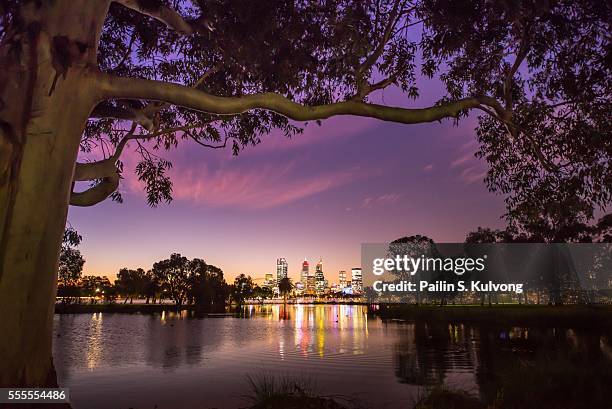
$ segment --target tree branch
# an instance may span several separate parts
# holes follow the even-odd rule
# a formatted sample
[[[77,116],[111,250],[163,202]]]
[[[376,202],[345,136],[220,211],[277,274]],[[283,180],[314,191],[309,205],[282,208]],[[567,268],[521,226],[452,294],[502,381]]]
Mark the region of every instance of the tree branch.
[[[72,192],[70,196],[70,205],[82,207],[91,206],[103,201],[118,189],[120,176],[115,171],[113,174],[103,178],[101,182],[94,186],[82,192]]]
[[[158,5],[148,6],[146,2],[135,0],[115,0],[115,2],[140,13],[151,17],[163,23],[168,27],[180,33],[188,35],[192,34],[194,31],[193,27],[175,10],[162,4]]]
[[[155,117],[156,114],[162,110],[170,106],[172,104],[164,103],[150,103],[142,109],[142,112],[146,117],[151,118]],[[199,88],[209,77],[217,72],[221,69],[221,64],[216,64],[201,75],[199,79],[192,85],[192,88]],[[151,128],[146,130],[151,131]]]
[[[84,163],[76,162],[73,180],[76,181],[85,181],[94,180],[107,177],[117,172],[116,165],[116,159],[112,157],[100,161],[88,163]]]
[[[123,137],[117,146],[113,155],[110,157],[100,161],[87,163],[76,162],[73,181],[83,181],[100,179],[111,176],[117,173],[116,163],[120,156],[125,146],[130,139],[133,139],[136,128],[136,123],[133,123],[131,128],[127,135]]]
[[[391,11],[381,39],[376,49],[360,64],[355,73],[356,84],[357,88],[357,95],[354,97],[360,99],[369,93],[373,91],[370,84],[368,84],[364,78],[366,72],[373,66],[383,53],[386,46],[392,36],[395,27],[401,14],[399,11],[401,0],[396,0]]]
[[[528,24],[524,30],[514,63],[509,70],[506,75],[503,87],[505,106],[505,110],[511,110],[513,104],[512,93],[512,89],[514,76],[527,55],[529,50],[528,43]]]
[[[121,4],[126,7],[153,18],[161,22],[170,28],[182,34],[190,35],[197,31],[201,26],[211,31],[215,31],[212,25],[207,19],[201,18],[192,22],[185,20],[176,10],[161,3],[156,5],[140,0],[113,0],[117,3]]]
[[[253,109],[263,109],[275,112],[297,121],[305,121],[329,118],[333,116],[350,115],[374,118],[386,121],[409,124],[438,121],[448,117],[457,117],[461,111],[487,105],[500,114],[505,114],[505,110],[494,98],[486,96],[475,96],[425,108],[412,109],[380,105],[351,100],[323,105],[311,106],[302,105],[275,93],[254,94],[240,97],[223,97],[215,96],[199,90],[177,84],[144,79],[117,77],[102,73],[98,73],[98,83],[101,99],[141,99],[164,102],[203,112],[220,115],[237,115]]]
[[[217,149],[221,149],[226,147],[227,146],[227,142],[230,138],[229,136],[225,136],[223,144],[219,145],[213,145],[207,144],[202,142],[190,132],[189,131],[185,131],[190,138],[195,142],[200,145],[207,148]]]
[[[358,73],[362,73],[366,70],[370,68],[378,59],[382,54],[386,45],[390,39],[397,21],[399,14],[399,10],[400,0],[396,0],[390,13],[389,18],[382,37],[380,42],[377,47],[372,54],[370,54],[358,68]]]
[[[112,105],[106,101],[104,101],[96,105],[90,115],[90,118],[113,118],[123,120],[127,120],[135,122],[149,131],[153,130],[154,126],[153,116],[149,116],[145,110],[120,107]]]

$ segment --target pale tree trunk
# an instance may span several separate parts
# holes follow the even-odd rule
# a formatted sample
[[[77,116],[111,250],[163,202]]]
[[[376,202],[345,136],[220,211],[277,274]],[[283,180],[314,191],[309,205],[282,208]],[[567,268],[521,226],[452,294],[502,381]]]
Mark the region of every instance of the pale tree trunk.
[[[96,63],[96,44],[108,7],[108,1],[74,0],[44,0],[23,2],[19,24],[14,31],[8,32],[0,46],[0,312],[0,387],[53,386],[56,382],[52,361],[52,330],[59,250],[66,219],[74,169],[80,138],[90,112],[97,101],[91,85],[90,67]]]

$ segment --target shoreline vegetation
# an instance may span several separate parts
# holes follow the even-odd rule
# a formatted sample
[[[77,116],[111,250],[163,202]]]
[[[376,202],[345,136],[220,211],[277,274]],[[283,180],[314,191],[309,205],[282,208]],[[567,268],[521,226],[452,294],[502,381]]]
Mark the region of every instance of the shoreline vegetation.
[[[443,306],[433,305],[392,304],[369,305],[369,312],[373,315],[385,320],[394,321],[459,321],[463,323],[491,323],[505,325],[558,326],[570,325],[580,327],[596,326],[600,327],[612,327],[612,305],[571,305],[555,306],[533,305],[496,305],[490,306],[468,305],[447,305]],[[188,311],[202,316],[213,317],[236,316],[236,310],[230,309],[203,309],[197,305],[153,304],[124,304],[120,303],[86,304],[75,303],[71,304],[58,303],[55,307],[55,314],[108,313],[147,314]],[[368,305],[367,303],[353,301],[337,302],[314,301],[289,305]],[[277,303],[267,303],[263,305],[283,305],[282,300]],[[252,305],[262,305],[258,303]]]
[[[235,305],[230,308],[224,308],[217,306],[211,309],[204,308],[196,304],[177,305],[173,303],[119,303],[74,303],[66,304],[58,302],[55,306],[55,314],[103,313],[152,313],[188,311],[199,312],[211,316],[230,316],[234,315],[235,309],[245,305],[371,305],[365,302],[353,301],[313,301],[297,303],[280,301],[274,302],[246,302],[240,305]]]

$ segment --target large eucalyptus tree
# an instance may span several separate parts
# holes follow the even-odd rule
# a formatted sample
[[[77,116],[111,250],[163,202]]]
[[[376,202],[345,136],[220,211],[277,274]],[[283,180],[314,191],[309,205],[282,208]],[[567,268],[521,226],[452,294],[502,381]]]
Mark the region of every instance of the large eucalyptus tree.
[[[0,11],[0,386],[28,386],[52,383],[51,332],[58,257],[68,206],[91,206],[107,198],[122,200],[117,190],[124,170],[120,155],[129,147],[142,156],[135,170],[145,185],[150,205],[171,199],[171,183],[167,176],[168,164],[156,150],[170,149],[183,140],[207,147],[231,146],[234,152],[258,143],[261,136],[277,128],[290,135],[300,132],[301,123],[342,115],[355,115],[408,124],[457,119],[476,109],[482,116],[478,131],[482,155],[490,163],[489,186],[507,195],[509,212],[536,218],[549,204],[571,198],[580,203],[580,217],[590,218],[594,208],[610,203],[611,178],[610,97],[610,3],[602,0],[499,0],[231,0],[1,0]],[[434,106],[417,108],[419,74],[440,77],[448,90]],[[371,94],[392,86],[404,93],[407,101],[400,108],[372,103]],[[99,161],[77,162],[79,151],[99,154]]]

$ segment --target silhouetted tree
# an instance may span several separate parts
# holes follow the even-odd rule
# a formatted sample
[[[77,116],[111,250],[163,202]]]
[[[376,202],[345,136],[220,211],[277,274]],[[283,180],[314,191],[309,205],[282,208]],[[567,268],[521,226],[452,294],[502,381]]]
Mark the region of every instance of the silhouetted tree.
[[[79,250],[75,248],[81,243],[82,237],[73,228],[69,227],[64,231],[64,235],[60,252],[58,272],[58,296],[63,297],[62,302],[67,303],[71,302],[79,296],[78,280],[80,279],[85,261]]]
[[[143,291],[142,295],[146,298],[146,303],[147,305],[151,299],[154,304],[160,290],[160,285],[152,270],[148,270],[145,274],[143,278],[144,282],[143,287]]]
[[[280,280],[278,285],[279,289],[279,292],[283,297],[284,302],[286,303],[287,296],[290,294],[293,289],[293,283],[292,283],[290,278],[286,277],[285,277]]]
[[[223,276],[223,271],[219,268],[213,265],[209,265],[202,260],[197,258],[192,260],[187,264],[190,272],[188,298],[193,303],[204,309],[210,309],[214,307],[224,307],[228,292],[226,283]]]
[[[245,299],[249,298],[253,295],[254,285],[253,281],[251,277],[244,274],[241,274],[236,277],[232,286],[232,297],[238,305],[241,305]]]
[[[131,304],[134,297],[139,297],[140,295],[144,295],[144,291],[147,280],[147,273],[141,268],[134,269],[121,268],[117,275],[117,279],[115,282],[115,286],[118,292],[124,296],[124,305],[129,298]]]
[[[433,240],[426,236],[422,235],[414,235],[400,238],[393,241],[389,244],[388,253],[388,257],[394,258],[397,256],[402,256],[406,255],[417,259],[423,255],[427,257],[435,257],[439,255],[437,249]],[[420,280],[425,280],[435,275],[431,274],[425,274],[424,271],[417,271],[414,275],[407,271],[399,271],[394,269],[390,272],[395,275],[398,281],[403,281],[416,282],[416,303],[418,306],[421,302],[421,292],[418,284]]]
[[[79,284],[80,290],[82,295],[92,297],[100,296],[104,296],[107,290],[113,286],[107,276],[84,276],[80,278]]]
[[[185,257],[177,253],[173,253],[168,259],[154,263],[152,270],[154,276],[163,290],[167,291],[168,296],[174,301],[177,306],[181,306],[185,302],[189,288],[189,281],[191,273],[189,269],[189,260]]]
[[[272,289],[268,286],[260,286],[256,285],[253,292],[253,297],[259,299],[263,302],[265,299],[269,299],[273,297],[274,293]]]

